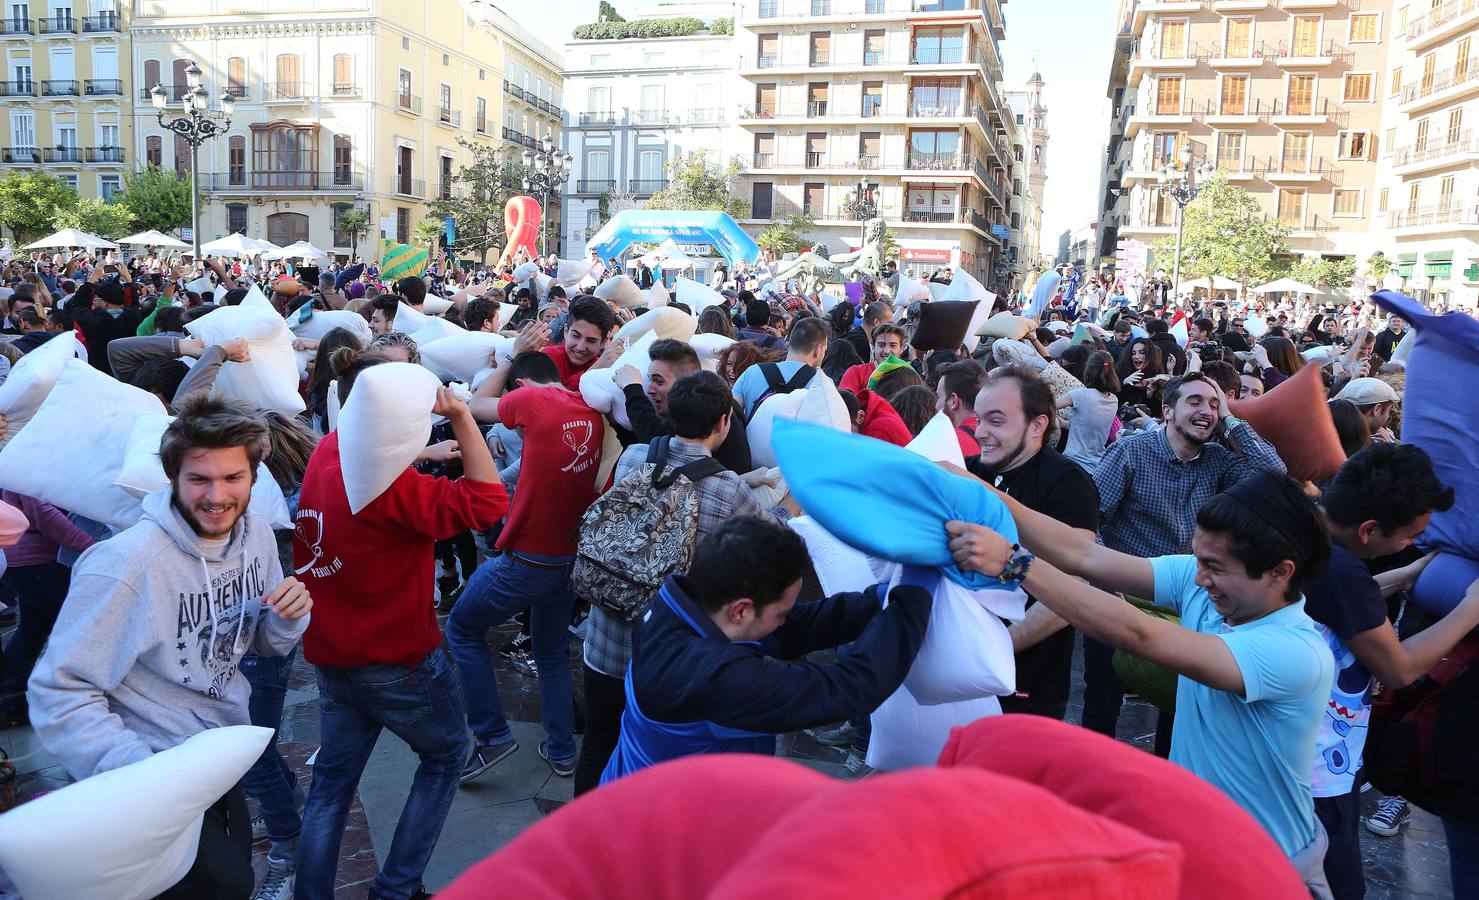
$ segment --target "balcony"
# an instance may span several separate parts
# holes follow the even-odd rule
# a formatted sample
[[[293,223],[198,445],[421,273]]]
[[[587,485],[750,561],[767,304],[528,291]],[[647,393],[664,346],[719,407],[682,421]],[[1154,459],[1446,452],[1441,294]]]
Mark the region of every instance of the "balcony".
[[[1198,62],[1198,52],[1201,47],[1194,47],[1184,42],[1181,46],[1168,48],[1160,46],[1158,41],[1152,41],[1148,46],[1138,47],[1131,53],[1129,64],[1129,72],[1131,80],[1137,80],[1140,74],[1148,70],[1175,70],[1195,67]]]
[[[1479,59],[1460,68],[1454,67],[1438,71],[1430,77],[1424,77],[1417,81],[1404,85],[1399,102],[1404,111],[1413,112],[1450,102],[1479,88]]]
[[[462,115],[460,111],[455,111],[449,108],[443,107],[438,109],[438,120],[440,124],[447,125],[454,128],[461,128],[461,123]]]
[[[15,165],[40,165],[43,160],[41,150],[33,146],[16,146],[0,149],[0,163]]]
[[[422,115],[422,98],[417,96],[406,93],[398,93],[396,97],[396,107],[397,111],[418,117]]]
[[[83,33],[116,33],[121,32],[117,12],[101,12],[95,15],[82,18]]]
[[[828,101],[824,100],[812,100],[807,102],[806,113],[806,118],[816,118],[828,116]]]
[[[28,97],[36,95],[35,82],[28,80],[20,81],[0,81],[0,97]]]
[[[1443,168],[1447,166],[1479,160],[1479,142],[1472,137],[1470,131],[1466,130],[1458,134],[1451,135],[1446,143],[1431,143],[1423,148],[1407,147],[1398,150],[1393,154],[1392,165],[1395,174],[1409,175]]]
[[[607,127],[616,125],[616,116],[610,111],[597,111],[595,112],[583,112],[578,115],[578,124],[585,127],[594,126]]]
[[[1153,15],[1172,15],[1182,13],[1195,13],[1201,11],[1204,5],[1203,0],[1142,0],[1135,5],[1131,29],[1132,33],[1140,33],[1149,17]]]
[[[776,167],[776,157],[774,153],[764,153],[758,152],[753,154],[752,168],[759,169],[766,169]]]
[[[123,82],[119,79],[88,79],[85,83],[85,95],[90,96],[123,96]]]
[[[393,180],[393,192],[398,195],[421,199],[426,198],[426,185],[424,181],[398,176]]]
[[[1318,67],[1330,65],[1338,61],[1349,61],[1353,55],[1349,48],[1333,40],[1325,40],[1324,42],[1306,41],[1280,41],[1274,49],[1275,63],[1287,68]]]
[[[1479,27],[1479,0],[1446,0],[1438,6],[1408,22],[1406,37],[1408,48],[1413,51],[1421,51],[1433,46],[1446,39],[1466,31],[1471,32]]]
[[[1197,53],[1204,55],[1210,66],[1216,69],[1235,69],[1256,68],[1262,66],[1267,56],[1278,52],[1267,43],[1262,41],[1245,41],[1232,44],[1226,43],[1201,45]]]
[[[532,137],[524,134],[510,127],[504,127],[502,133],[504,139],[532,149],[536,147],[539,143]]]
[[[1212,0],[1212,11],[1220,13],[1232,12],[1255,11],[1264,9],[1269,6],[1269,0]]]
[[[41,95],[45,97],[70,96],[80,96],[81,84],[76,80],[64,79],[62,80],[42,80],[41,85]]]
[[[574,193],[581,195],[600,195],[615,190],[616,186],[615,180],[598,180],[585,179],[576,181]]]
[[[668,179],[639,179],[629,181],[629,191],[638,196],[649,196],[665,189],[668,185]]]
[[[1332,165],[1323,157],[1311,159],[1304,156],[1270,156],[1261,161],[1255,160],[1250,169],[1271,183],[1317,183],[1322,181],[1339,182],[1343,175],[1342,171]]]
[[[31,36],[33,33],[31,20],[27,17],[18,18],[13,17],[0,19],[0,35],[10,37]]]
[[[677,123],[675,117],[665,110],[639,110],[631,112],[631,120],[635,125],[656,126],[664,126]]]
[[[1392,229],[1435,230],[1453,230],[1457,228],[1468,230],[1479,226],[1479,205],[1471,204],[1467,205],[1451,204],[1413,208],[1403,211],[1395,211],[1388,214],[1388,227]]]
[[[809,169],[823,168],[827,166],[827,154],[824,152],[806,152],[804,156],[804,166]]]
[[[86,159],[87,163],[114,164],[120,164],[124,162],[124,153],[123,148],[115,146],[99,146],[86,148]]]
[[[726,117],[722,108],[702,108],[689,110],[688,125],[721,125],[725,123]]]
[[[74,147],[58,146],[54,147],[42,148],[43,160],[46,164],[73,165],[81,163],[85,157],[82,148]]]
[[[69,14],[63,15],[59,14],[54,16],[37,19],[37,33],[44,36],[48,35],[77,34],[78,21]]]
[[[922,102],[911,97],[907,111],[909,116],[915,118],[965,118],[970,115],[959,101],[955,103],[942,105],[935,101]]]
[[[331,84],[331,96],[335,98],[346,98],[357,97],[361,95],[361,89],[357,84],[349,83],[340,83],[336,82]]]
[[[1304,102],[1289,102],[1285,100],[1274,100],[1268,119],[1272,124],[1280,126],[1295,125],[1313,125],[1334,124],[1343,128],[1349,121],[1349,112],[1344,108],[1326,99]]]
[[[289,104],[306,102],[309,98],[309,88],[305,81],[280,81],[264,83],[263,99],[265,103],[280,103]]]
[[[265,193],[278,192],[291,193],[314,192],[329,194],[355,194],[364,191],[364,176],[343,169],[327,172],[299,171],[259,171],[247,172],[243,170],[202,174],[200,178],[204,190],[220,193]]]

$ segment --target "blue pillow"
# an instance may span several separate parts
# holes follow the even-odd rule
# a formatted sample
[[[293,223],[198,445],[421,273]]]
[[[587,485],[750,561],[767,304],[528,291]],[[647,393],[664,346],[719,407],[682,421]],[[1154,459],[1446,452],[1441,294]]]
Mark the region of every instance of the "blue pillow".
[[[780,418],[775,424],[771,442],[784,477],[800,506],[828,531],[847,544],[867,554],[901,564],[934,567],[951,580],[970,590],[1015,588],[1018,582],[961,570],[952,559],[944,523],[956,519],[987,526],[1016,544],[1017,528],[1003,502],[978,481],[953,475],[916,453],[883,441]]]
[[[1424,568],[1412,590],[1412,599],[1420,607],[1429,613],[1439,616],[1447,615],[1464,597],[1469,587],[1479,576],[1479,561],[1445,552],[1440,554]]]
[[[1057,288],[1062,280],[1062,276],[1055,270],[1042,275],[1036,283],[1031,301],[1022,314],[1026,318],[1041,321],[1044,311],[1056,292]]]

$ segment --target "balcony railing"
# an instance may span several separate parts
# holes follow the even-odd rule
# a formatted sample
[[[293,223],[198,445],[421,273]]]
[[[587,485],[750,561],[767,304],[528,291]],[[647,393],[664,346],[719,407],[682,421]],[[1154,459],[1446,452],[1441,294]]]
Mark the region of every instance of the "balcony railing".
[[[462,113],[458,111],[443,107],[438,109],[438,119],[440,123],[449,125],[455,128],[461,127]]]
[[[1401,103],[1408,103],[1432,95],[1441,93],[1452,88],[1479,82],[1479,58],[1461,67],[1452,67],[1438,71],[1430,77],[1426,76],[1414,82],[1404,85],[1400,99]]]
[[[629,190],[634,194],[641,196],[650,195],[665,189],[669,183],[667,179],[638,179],[629,181]]]
[[[1479,9],[1479,0],[1447,0],[1439,6],[1409,22],[1406,36],[1408,40],[1413,40],[1429,32],[1445,26],[1460,16]]]
[[[1352,51],[1345,45],[1331,39],[1322,42],[1312,41],[1280,41],[1274,49],[1274,55],[1277,61],[1285,63],[1300,60],[1348,60],[1353,56]]]
[[[1244,41],[1233,44],[1219,43],[1199,44],[1194,52],[1199,59],[1209,59],[1243,61],[1258,61],[1277,52],[1277,48],[1264,41]]]
[[[1323,157],[1309,158],[1302,155],[1271,155],[1261,159],[1254,159],[1247,169],[1266,178],[1276,178],[1280,176],[1309,176],[1328,181],[1340,181],[1343,172]]]
[[[20,81],[0,81],[0,96],[35,96],[36,91],[35,82],[28,80]]]
[[[90,163],[120,163],[124,162],[123,148],[116,146],[99,146],[86,148],[86,161]]]
[[[701,108],[688,110],[688,123],[692,125],[710,125],[723,124],[725,120],[724,110],[720,108]]]
[[[335,97],[352,97],[361,95],[361,89],[357,84],[336,82],[331,84],[331,94]]]
[[[117,12],[101,12],[91,16],[82,18],[84,33],[121,32]]]
[[[806,168],[821,168],[827,166],[827,154],[824,152],[806,152],[804,158]]]
[[[35,164],[40,165],[43,160],[41,150],[33,146],[14,146],[0,149],[0,162],[7,164],[21,164],[26,165]]]
[[[533,138],[518,131],[512,128],[505,126],[502,131],[503,139],[528,147],[532,149],[538,144]]]
[[[813,118],[828,116],[828,101],[824,100],[813,100],[807,102],[807,118]]]
[[[88,79],[85,83],[85,94],[89,96],[121,96],[123,92],[123,84],[121,79]]]
[[[249,95],[248,89],[245,85],[228,83],[224,90],[228,94],[237,100],[246,99]]]
[[[757,152],[753,156],[753,168],[771,168],[776,166],[776,155],[772,152],[765,153]]]
[[[69,15],[56,15],[37,19],[37,25],[38,33],[42,35],[55,34],[77,33],[77,20]]]
[[[1452,204],[1432,206],[1388,213],[1389,227],[1396,228],[1447,225],[1479,226],[1479,205],[1473,204]]]
[[[617,183],[613,180],[593,180],[587,179],[576,181],[575,193],[580,194],[603,194],[614,190]]]
[[[422,113],[422,97],[404,93],[398,93],[396,97],[396,107],[398,111],[409,113],[415,116],[420,116]]]
[[[42,96],[80,96],[80,82],[70,79],[62,80],[45,80],[41,81],[42,89]]]
[[[980,11],[983,5],[981,0],[787,0],[750,0],[741,7],[740,17],[773,18],[785,18],[815,16],[835,16],[878,15],[892,13]]]
[[[924,170],[951,171],[970,169],[975,160],[967,155],[956,152],[930,153],[911,152],[907,160],[906,167],[911,170]]]
[[[264,83],[264,101],[269,103],[278,102],[302,101],[308,99],[309,89],[307,83],[302,81],[279,81]]]
[[[616,118],[614,114],[610,111],[597,111],[579,113],[578,120],[579,125],[584,126],[610,126],[615,124]]]
[[[82,162],[84,158],[83,150],[78,147],[49,147],[43,149],[43,159],[46,164],[76,164]]]
[[[667,110],[636,110],[631,113],[632,123],[640,125],[666,125],[674,122],[674,118]]]
[[[33,33],[31,20],[27,17],[22,18],[10,17],[0,19],[0,35],[29,35]]]
[[[244,192],[249,191],[276,192],[358,193],[364,191],[364,175],[343,170],[325,172],[303,171],[254,171],[236,170],[227,172],[203,173],[200,177],[206,190],[218,192]]]
[[[875,154],[856,155],[826,154],[826,158],[819,162],[820,166],[830,169],[859,170],[898,169],[905,168],[905,158],[901,156],[885,158]],[[780,157],[772,153],[755,153],[752,168],[793,169],[816,168],[818,165],[809,165],[807,154],[785,157]]]
[[[968,114],[959,102],[942,105],[937,102],[921,102],[911,98],[908,109],[910,117],[923,118],[955,118],[964,117]]]
[[[1392,167],[1400,167],[1412,164],[1428,162],[1472,153],[1479,153],[1479,142],[1472,139],[1470,131],[1466,130],[1456,135],[1452,135],[1445,143],[1431,143],[1423,148],[1409,147],[1398,149],[1393,155]]]
[[[410,197],[421,198],[426,198],[426,181],[397,176],[394,180],[393,189],[396,194]]]

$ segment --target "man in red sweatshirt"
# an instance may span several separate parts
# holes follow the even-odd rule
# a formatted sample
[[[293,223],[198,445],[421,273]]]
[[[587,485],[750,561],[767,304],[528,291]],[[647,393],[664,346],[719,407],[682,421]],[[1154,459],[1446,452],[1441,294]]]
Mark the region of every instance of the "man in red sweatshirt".
[[[351,513],[343,479],[338,432],[329,434],[314,451],[304,477],[294,536],[295,573],[314,591],[317,614],[304,638],[304,657],[317,667],[322,732],[299,843],[296,896],[305,900],[332,899],[341,838],[357,784],[382,728],[388,728],[416,751],[421,760],[383,866],[370,890],[370,897],[421,897],[422,877],[454,797],[467,746],[461,686],[442,649],[432,598],[435,544],[468,529],[488,529],[508,511],[508,497],[483,437],[465,402],[441,387],[433,412],[448,418],[459,446],[464,477],[454,480],[430,477],[408,467],[385,492],[355,514]],[[340,402],[346,402],[358,374],[383,359],[365,358],[339,377]]]

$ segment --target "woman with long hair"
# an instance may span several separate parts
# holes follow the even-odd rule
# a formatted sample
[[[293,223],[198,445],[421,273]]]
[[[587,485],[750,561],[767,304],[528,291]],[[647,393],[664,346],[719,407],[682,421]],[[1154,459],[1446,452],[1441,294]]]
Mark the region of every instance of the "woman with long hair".
[[[337,351],[347,348],[357,351],[363,349],[358,337],[350,330],[341,327],[332,329],[320,339],[314,358],[310,363],[307,382],[307,395],[314,428],[321,434],[327,434],[329,430],[327,418],[328,392],[330,383],[336,376],[331,360]]]
[[[1169,379],[1165,372],[1164,358],[1161,350],[1148,338],[1135,338],[1122,352],[1116,368],[1116,373],[1122,383],[1118,395],[1121,404],[1144,405],[1150,409],[1153,418],[1159,418],[1159,405],[1156,401],[1164,385]]]
[[[1304,366],[1304,361],[1292,341],[1286,337],[1272,336],[1264,336],[1254,347],[1253,353],[1256,366],[1259,368],[1266,391],[1274,389],[1279,384],[1296,374]]]
[[[767,352],[758,346],[754,341],[737,341],[720,352],[717,364],[717,372],[732,386],[746,369],[760,362],[779,361],[784,358],[784,354]]]
[[[737,332],[732,322],[721,307],[711,306],[703,311],[698,317],[696,333],[705,334],[717,334],[737,340]]]
[[[1085,387],[1071,391],[1056,400],[1057,408],[1067,410],[1069,428],[1064,455],[1076,462],[1093,477],[1105,453],[1118,408],[1118,394],[1121,388],[1113,357],[1106,351],[1096,351],[1084,363],[1082,379]]]
[[[833,340],[838,340],[846,337],[853,329],[853,323],[856,316],[856,312],[852,304],[847,302],[840,302],[828,313],[828,320],[831,330]]]

